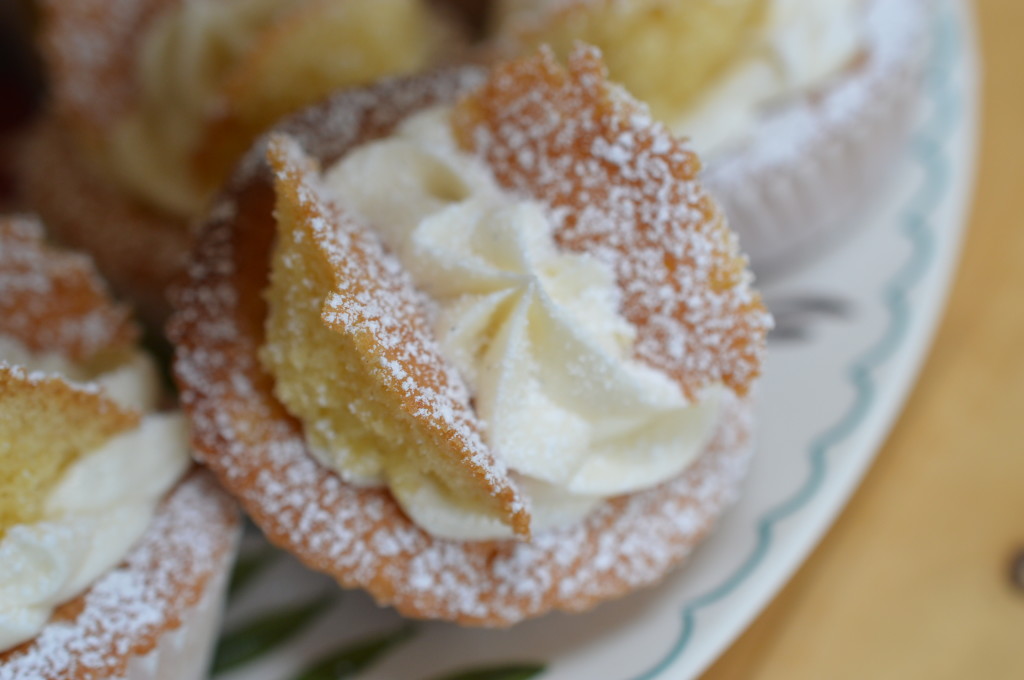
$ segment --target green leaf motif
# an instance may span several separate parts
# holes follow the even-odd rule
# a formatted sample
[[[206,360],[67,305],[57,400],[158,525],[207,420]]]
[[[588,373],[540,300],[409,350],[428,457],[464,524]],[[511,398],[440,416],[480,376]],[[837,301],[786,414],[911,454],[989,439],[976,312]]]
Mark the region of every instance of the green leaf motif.
[[[536,677],[546,670],[545,664],[519,664],[505,666],[477,669],[457,672],[453,674],[435,678],[434,680],[528,680]]]
[[[314,602],[273,612],[221,637],[215,653],[211,673],[215,674],[227,671],[250,661],[293,637],[334,602],[334,598],[322,598]]]
[[[334,653],[318,661],[299,675],[295,680],[341,680],[352,677],[366,668],[388,650],[413,636],[416,629],[411,625],[407,625],[395,631],[375,638],[361,641],[356,644]]]

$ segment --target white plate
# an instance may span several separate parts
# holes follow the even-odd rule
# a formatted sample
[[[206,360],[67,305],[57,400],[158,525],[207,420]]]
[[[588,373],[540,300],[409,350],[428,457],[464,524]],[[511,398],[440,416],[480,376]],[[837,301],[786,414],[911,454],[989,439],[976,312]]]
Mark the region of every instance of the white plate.
[[[743,497],[688,565],[655,588],[600,607],[588,615],[552,615],[503,631],[468,630],[440,623],[405,624],[392,610],[378,608],[361,592],[341,592],[329,581],[253,539],[243,555],[243,570],[251,577],[236,591],[226,621],[227,641],[224,651],[250,660],[217,675],[218,680],[312,680],[341,678],[431,680],[462,670],[520,666],[545,669],[471,677],[628,680],[683,679],[697,676],[749,624],[807,556],[855,489],[902,405],[929,347],[955,265],[972,179],[976,129],[976,63],[970,19],[962,4],[950,1],[936,6],[935,46],[923,109],[912,146],[890,194],[861,231],[832,255],[787,278],[762,286],[780,328],[771,343],[766,374],[759,390],[759,447]],[[303,674],[322,660],[334,656],[339,665],[318,675]]]

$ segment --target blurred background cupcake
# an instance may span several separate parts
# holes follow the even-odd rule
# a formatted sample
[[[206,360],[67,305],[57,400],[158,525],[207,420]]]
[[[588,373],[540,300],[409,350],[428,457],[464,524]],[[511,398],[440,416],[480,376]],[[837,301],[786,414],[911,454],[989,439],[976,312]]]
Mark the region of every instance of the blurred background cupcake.
[[[192,469],[185,423],[179,413],[160,410],[161,384],[153,360],[136,343],[138,332],[127,308],[112,302],[88,258],[54,249],[44,243],[40,223],[29,218],[0,218],[0,680],[84,678],[130,680],[203,678],[218,625],[239,528],[236,508],[206,474]]]
[[[49,82],[48,108],[26,151],[25,192],[30,206],[41,213],[57,237],[92,253],[115,287],[138,302],[148,320],[159,321],[165,312],[163,289],[179,269],[190,242],[189,220],[198,215],[238,156],[262,130],[282,116],[331,92],[389,75],[415,72],[459,53],[467,27],[450,3],[419,0],[47,0],[39,3],[38,39]]]
[[[547,42],[564,55],[577,40],[601,47],[613,78],[650,106],[653,114],[678,134],[689,136],[705,161],[704,181],[723,206],[758,272],[778,270],[831,242],[856,222],[863,206],[870,204],[902,151],[916,107],[926,50],[928,9],[920,0],[499,0],[489,30],[494,48],[501,53],[519,52]]]

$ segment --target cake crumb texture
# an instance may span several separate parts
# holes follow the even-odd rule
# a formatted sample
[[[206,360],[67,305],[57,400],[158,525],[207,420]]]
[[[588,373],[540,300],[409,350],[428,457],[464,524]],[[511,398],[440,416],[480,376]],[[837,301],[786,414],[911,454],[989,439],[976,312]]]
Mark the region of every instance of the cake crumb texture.
[[[440,351],[412,283],[396,258],[386,253],[374,235],[340,208],[327,206],[318,189],[319,169],[289,137],[275,137],[269,148],[270,163],[275,172],[277,239],[272,266],[266,346],[262,356],[277,378],[275,393],[306,424],[305,433],[312,444],[349,452],[348,456],[372,460],[379,457],[433,476],[460,498],[472,498],[521,535],[529,535],[529,513],[507,470],[491,453],[482,438],[483,427],[472,409],[468,389]]]
[[[121,407],[99,390],[89,386],[75,386],[58,376],[30,372],[0,362],[0,498],[0,536],[13,525],[39,520],[48,493],[70,464],[98,448],[115,435],[137,427],[141,417],[138,412]]]

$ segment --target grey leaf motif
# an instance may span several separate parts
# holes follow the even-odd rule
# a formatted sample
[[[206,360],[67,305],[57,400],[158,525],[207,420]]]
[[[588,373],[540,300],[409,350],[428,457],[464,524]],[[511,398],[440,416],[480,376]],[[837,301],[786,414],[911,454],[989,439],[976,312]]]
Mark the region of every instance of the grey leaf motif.
[[[366,668],[391,648],[415,635],[415,626],[407,625],[391,633],[359,642],[319,660],[300,674],[294,680],[341,680],[352,677]]]
[[[215,652],[211,673],[215,675],[232,669],[265,654],[271,649],[292,638],[335,602],[330,598],[321,598],[314,602],[273,612],[221,637]]]
[[[456,673],[435,678],[432,680],[528,680],[535,677],[544,672],[545,664],[532,663],[528,664],[510,665],[497,667],[483,668],[457,672]]]
[[[779,297],[771,297],[765,302],[775,319],[775,326],[768,337],[774,341],[804,341],[810,336],[812,325],[823,318],[846,319],[851,316],[851,306],[848,300],[834,296],[819,294],[792,294]]]

